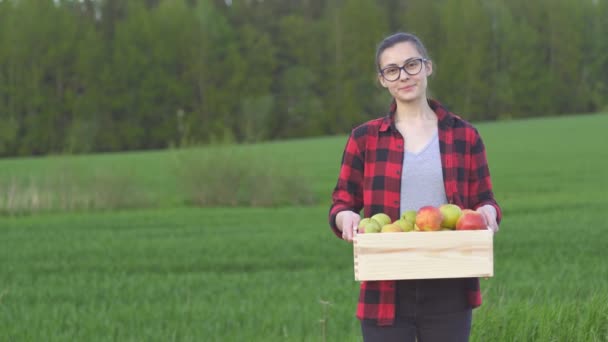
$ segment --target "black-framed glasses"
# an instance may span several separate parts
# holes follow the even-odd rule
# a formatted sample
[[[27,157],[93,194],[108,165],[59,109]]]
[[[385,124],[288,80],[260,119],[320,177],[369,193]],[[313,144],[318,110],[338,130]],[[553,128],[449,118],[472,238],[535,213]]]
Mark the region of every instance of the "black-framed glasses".
[[[399,79],[401,75],[401,69],[407,74],[411,76],[417,75],[422,69],[422,65],[428,61],[428,59],[419,57],[421,58],[414,58],[406,61],[404,65],[400,67],[392,65],[384,68],[380,70],[380,73],[384,79],[391,82]]]

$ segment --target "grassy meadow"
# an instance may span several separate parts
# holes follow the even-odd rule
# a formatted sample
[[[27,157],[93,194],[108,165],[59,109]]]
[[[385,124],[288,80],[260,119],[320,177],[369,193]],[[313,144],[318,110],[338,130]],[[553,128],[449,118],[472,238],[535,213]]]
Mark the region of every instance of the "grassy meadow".
[[[239,146],[238,152],[293,169],[298,175],[293,188],[313,192],[314,204],[261,207],[230,206],[204,207],[190,205],[180,175],[197,156],[209,153],[233,153],[235,148],[213,147],[166,151],[0,160],[0,277],[0,341],[360,341],[359,325],[354,316],[359,286],[353,279],[352,246],[334,237],[327,224],[327,212],[346,137],[339,136]],[[485,304],[475,311],[471,341],[608,341],[608,273],[606,232],[608,137],[603,131],[608,125],[608,115],[588,115],[477,124],[486,145],[497,199],[504,209],[504,219],[495,241],[495,277],[481,281]],[[29,208],[41,203],[42,193],[62,192],[73,182],[85,184],[69,195],[111,189],[107,206],[56,206]],[[54,181],[44,189],[44,182],[51,174]],[[11,211],[20,202],[24,210]],[[307,182],[306,187],[295,186],[299,182]],[[132,202],[119,202],[131,198],[138,198]]]

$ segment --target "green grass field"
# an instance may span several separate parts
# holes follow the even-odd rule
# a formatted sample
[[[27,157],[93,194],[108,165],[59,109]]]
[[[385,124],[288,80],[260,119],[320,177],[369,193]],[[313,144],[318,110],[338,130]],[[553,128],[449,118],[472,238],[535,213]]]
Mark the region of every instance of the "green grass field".
[[[333,237],[326,220],[330,194],[336,179],[345,136],[243,146],[249,153],[270,156],[294,165],[309,176],[320,203],[309,207],[251,208],[186,208],[172,172],[176,153],[171,151],[30,159],[6,159],[0,161],[0,178],[40,177],[44,169],[58,168],[65,163],[83,173],[102,168],[129,173],[140,187],[159,199],[154,208],[117,211],[62,213],[0,217],[0,341],[324,341],[360,341],[359,326],[354,316],[359,286],[353,279],[352,246]],[[606,259],[607,152],[608,138],[602,130],[608,126],[608,114],[477,124],[486,144],[497,199],[503,207],[504,219],[495,241],[495,277],[481,281],[485,304],[475,312],[471,341],[608,341],[608,266]],[[180,153],[200,153],[199,148]]]

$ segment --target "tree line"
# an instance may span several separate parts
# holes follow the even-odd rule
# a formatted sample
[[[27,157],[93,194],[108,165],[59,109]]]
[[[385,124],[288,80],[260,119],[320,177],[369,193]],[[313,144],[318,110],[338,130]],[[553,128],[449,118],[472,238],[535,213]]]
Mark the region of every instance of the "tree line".
[[[0,0],[0,156],[14,156],[154,149],[185,145],[224,142],[248,142],[345,133],[361,121],[384,115],[390,99],[377,82],[374,61],[376,45],[387,35],[401,30],[417,34],[426,45],[435,66],[430,82],[431,95],[468,120],[492,120],[601,111],[608,108],[608,0],[383,0],[29,0]]]

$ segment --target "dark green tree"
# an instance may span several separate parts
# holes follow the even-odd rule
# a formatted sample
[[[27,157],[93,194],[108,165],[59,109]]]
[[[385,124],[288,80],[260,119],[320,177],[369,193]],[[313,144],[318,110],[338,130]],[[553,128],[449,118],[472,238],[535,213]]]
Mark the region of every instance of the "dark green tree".
[[[376,3],[363,0],[345,0],[343,4],[333,1],[329,4],[324,18],[325,44],[323,48],[325,52],[323,63],[324,69],[323,76],[324,92],[326,96],[325,107],[328,113],[324,125],[326,129],[325,133],[345,132],[361,121],[383,115],[388,107],[388,103],[377,81],[377,72],[375,64],[375,50],[379,40],[388,33],[388,24],[384,18],[384,12]]]

